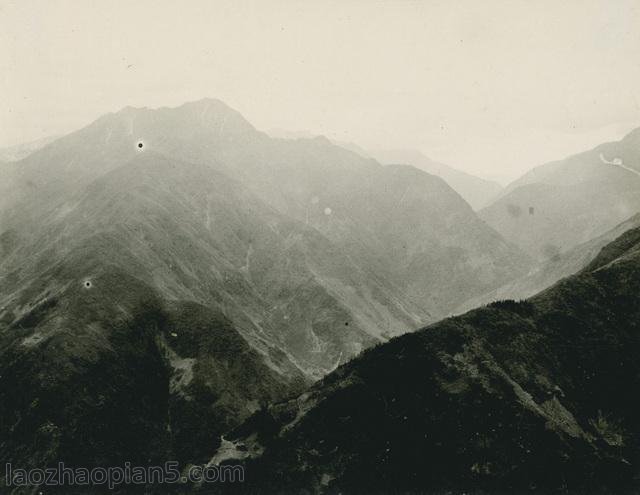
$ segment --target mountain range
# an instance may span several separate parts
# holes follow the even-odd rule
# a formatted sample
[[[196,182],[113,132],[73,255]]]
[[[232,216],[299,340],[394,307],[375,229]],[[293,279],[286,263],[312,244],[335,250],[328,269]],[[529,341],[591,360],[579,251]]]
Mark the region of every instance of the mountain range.
[[[442,163],[432,160],[419,151],[415,150],[376,150],[370,154],[382,163],[389,164],[408,164],[433,175],[440,177],[444,180],[469,203],[474,210],[478,210],[486,206],[496,199],[502,190],[502,186],[496,182],[480,178],[464,172]]]
[[[237,462],[241,456],[253,477],[247,490],[334,493],[634,493],[638,486],[640,450],[638,420],[640,404],[632,393],[639,385],[640,365],[637,361],[640,281],[640,228],[629,230],[605,247],[583,270],[530,299],[520,302],[505,300],[435,324],[372,349],[333,372],[298,397],[271,405],[257,413],[225,439],[243,454],[225,462]]]
[[[93,238],[95,249],[106,237],[121,248],[109,254],[115,264],[130,260],[138,266],[138,276],[167,296],[223,305],[228,316],[254,342],[261,340],[254,335],[265,333],[306,373],[317,377],[370,345],[447,314],[465,300],[500,286],[525,272],[529,258],[480,221],[466,203],[442,180],[409,167],[384,167],[322,139],[276,140],[254,129],[241,115],[217,100],[204,100],[172,109],[127,109],[102,117],[84,129],[63,137],[2,170],[6,191],[2,211],[3,258],[0,267],[8,283],[2,295],[5,314],[17,319],[27,309],[11,305],[39,276],[38,256],[50,263]],[[235,281],[230,290],[226,277]]]
[[[27,468],[53,466],[60,460],[75,466],[147,465],[175,458],[182,466],[245,459],[252,481],[240,488],[252,491],[338,492],[572,490],[633,486],[638,460],[637,406],[632,396],[640,371],[636,363],[640,238],[636,183],[637,130],[619,142],[535,170],[501,192],[494,185],[413,154],[389,165],[320,136],[286,139],[267,136],[220,100],[206,99],[171,108],[124,108],[0,165],[0,460]],[[497,299],[501,300],[454,318],[448,316]],[[495,193],[499,199],[476,213]]]
[[[78,465],[113,465],[126,456],[132,462],[176,458],[182,463],[205,462],[223,434],[266,405],[297,393],[364,350],[446,315],[465,300],[501,286],[527,271],[529,258],[481,221],[468,204],[441,179],[406,165],[385,166],[319,138],[290,140],[270,138],[221,101],[208,99],[173,108],[147,109],[124,108],[1,167],[0,227],[0,460],[26,466],[51,466],[60,459]]]

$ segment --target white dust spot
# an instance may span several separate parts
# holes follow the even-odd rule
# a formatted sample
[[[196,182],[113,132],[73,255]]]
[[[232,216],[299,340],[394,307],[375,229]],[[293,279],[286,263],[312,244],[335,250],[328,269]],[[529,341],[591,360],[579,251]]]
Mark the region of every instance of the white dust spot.
[[[332,214],[332,212],[331,208],[327,207],[324,210],[324,214],[327,215],[327,216]]]

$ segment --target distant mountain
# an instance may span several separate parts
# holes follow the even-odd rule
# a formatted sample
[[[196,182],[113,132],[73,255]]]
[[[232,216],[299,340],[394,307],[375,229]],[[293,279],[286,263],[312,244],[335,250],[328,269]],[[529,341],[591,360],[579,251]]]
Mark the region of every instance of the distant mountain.
[[[225,437],[243,456],[227,456],[226,462],[237,463],[236,457],[245,457],[247,472],[253,473],[246,491],[325,493],[636,493],[640,468],[640,403],[631,392],[640,386],[638,323],[640,318],[640,229],[630,230],[605,247],[584,270],[525,302],[503,301],[436,324],[377,347],[341,367],[295,399],[271,405]]]
[[[57,139],[60,136],[48,136],[37,140],[8,147],[0,148],[0,162],[8,162],[19,161]]]
[[[387,280],[391,281],[431,314],[438,317],[446,316],[455,309],[454,301],[464,301],[483,291],[484,287],[494,286],[500,280],[511,280],[528,272],[529,260],[478,219],[468,204],[440,178],[425,173],[412,166],[384,166],[352,186],[348,194],[331,202],[337,211],[333,220],[317,227],[331,239],[343,245],[352,258],[366,260]],[[367,242],[357,243],[352,242],[354,232]]]
[[[603,247],[627,231],[636,228],[640,227],[640,214],[637,214],[604,234],[553,257],[549,260],[542,262],[526,275],[495,290],[481,296],[466,301],[462,307],[458,308],[459,312],[467,311],[476,307],[495,301],[506,299],[525,299],[549,287],[562,278],[570,276],[584,268],[599,252]]]
[[[355,153],[365,158],[372,158],[372,154],[357,144],[352,142],[342,141],[333,139],[332,142],[338,146],[339,146]]]
[[[572,156],[566,159],[537,167],[507,187],[496,201],[479,212],[480,216],[507,239],[517,245],[537,259],[549,259],[562,252],[605,233],[640,210],[640,129],[636,129],[619,141],[600,145],[592,150]]]
[[[458,170],[449,166],[432,160],[417,150],[376,150],[369,154],[384,164],[406,164],[411,165],[430,174],[435,175],[443,179],[476,210],[485,206],[497,197],[502,189],[501,185],[495,182],[480,178]]]
[[[368,322],[368,333],[376,329],[379,337],[396,335],[416,324],[446,315],[465,299],[491,290],[528,271],[529,261],[518,249],[505,243],[494,231],[484,225],[458,195],[439,179],[424,173],[400,173],[335,145],[325,138],[286,140],[272,138],[258,131],[238,113],[217,100],[206,99],[176,108],[146,109],[127,108],[115,114],[106,115],[84,129],[60,139],[20,162],[7,199],[13,207],[3,209],[5,224],[19,230],[30,222],[40,223],[41,212],[65,204],[66,197],[107,172],[126,163],[139,152],[138,141],[143,145],[143,153],[154,151],[181,161],[206,165],[242,183],[263,201],[283,215],[302,223],[319,232],[367,276],[380,278],[370,289],[354,291],[351,284],[336,284],[336,277],[322,277],[324,288],[352,309],[356,306]],[[390,315],[381,318],[357,301],[361,297],[378,299],[383,292],[387,301],[396,293],[407,308],[390,310]],[[420,281],[404,276],[407,270],[414,271],[419,266],[423,269]],[[400,281],[401,287],[388,285],[391,279]],[[372,208],[379,209],[374,217],[367,210]],[[375,207],[379,199],[385,210]],[[438,296],[448,292],[452,297]]]
[[[323,136],[306,131],[289,131],[281,129],[271,129],[266,131],[268,135],[274,138],[294,140],[292,139],[314,139]],[[358,145],[352,142],[347,142],[334,139],[329,140],[338,146],[353,152],[363,157],[368,159],[372,158],[370,153]]]
[[[297,139],[312,139],[319,136],[309,131],[292,131],[276,128],[266,130],[266,134],[273,138],[280,139],[294,140]]]

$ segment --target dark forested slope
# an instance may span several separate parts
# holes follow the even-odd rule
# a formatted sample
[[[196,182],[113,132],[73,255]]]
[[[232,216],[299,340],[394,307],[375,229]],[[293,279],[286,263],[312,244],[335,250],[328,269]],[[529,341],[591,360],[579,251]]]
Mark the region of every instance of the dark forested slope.
[[[582,271],[525,302],[504,301],[443,321],[370,350],[359,358],[343,366],[296,399],[274,405],[256,415],[236,431],[234,441],[246,444],[251,452],[265,452],[247,464],[255,484],[251,488],[268,494],[271,490],[358,493],[499,491],[516,494],[527,491],[617,493],[636,486],[640,467],[640,405],[635,392],[640,384],[640,318],[640,229],[632,230],[612,242]]]

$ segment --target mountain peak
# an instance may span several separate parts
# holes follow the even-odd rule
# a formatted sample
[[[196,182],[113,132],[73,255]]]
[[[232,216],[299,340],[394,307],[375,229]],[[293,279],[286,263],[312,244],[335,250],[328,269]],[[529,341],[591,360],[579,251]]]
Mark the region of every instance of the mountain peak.
[[[230,111],[235,111],[231,107],[221,100],[209,97],[205,97],[198,100],[188,101],[175,106],[163,106],[152,108],[153,107],[143,106],[127,105],[121,108],[117,113],[132,113],[145,111],[174,110],[197,107],[201,108],[206,107],[217,107],[221,109],[226,109]]]
[[[206,107],[211,107],[216,106],[214,107],[225,108],[234,111],[231,107],[221,100],[216,98],[208,97],[204,97],[199,99],[183,103],[180,107],[188,107],[192,106],[199,107],[208,106]]]
[[[150,109],[147,107],[136,107],[131,105],[127,105],[117,112],[116,113],[121,114],[136,113],[134,112],[146,111]]]
[[[154,108],[146,107],[126,106],[117,112],[108,114],[104,117],[112,116],[129,120],[134,119],[148,119],[152,121],[163,120],[180,120],[180,124],[183,125],[188,122],[203,125],[210,125],[233,124],[224,128],[228,130],[236,129],[246,131],[255,129],[240,113],[219,99],[208,97],[185,103],[174,107],[162,107]]]

